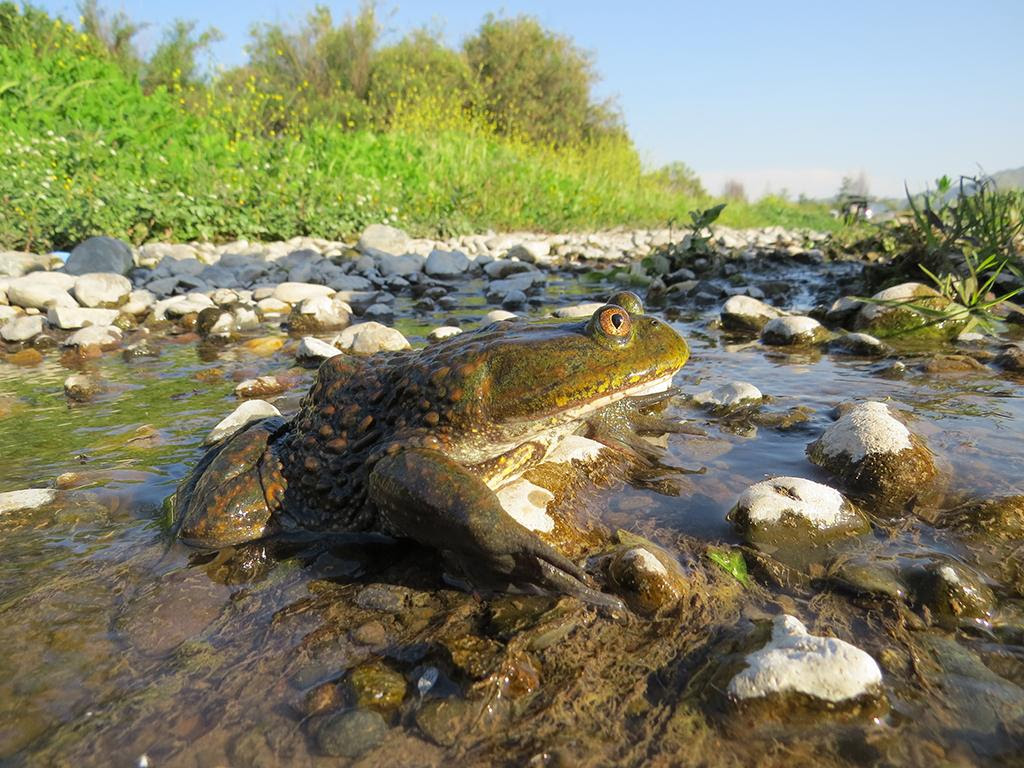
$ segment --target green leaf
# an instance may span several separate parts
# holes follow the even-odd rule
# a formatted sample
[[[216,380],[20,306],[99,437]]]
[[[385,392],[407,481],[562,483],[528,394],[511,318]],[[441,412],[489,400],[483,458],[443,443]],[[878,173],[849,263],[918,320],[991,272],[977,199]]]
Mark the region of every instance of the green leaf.
[[[738,581],[745,586],[749,586],[750,582],[746,565],[743,555],[739,550],[725,549],[721,549],[709,547],[707,551],[707,555],[710,560],[718,565]]]

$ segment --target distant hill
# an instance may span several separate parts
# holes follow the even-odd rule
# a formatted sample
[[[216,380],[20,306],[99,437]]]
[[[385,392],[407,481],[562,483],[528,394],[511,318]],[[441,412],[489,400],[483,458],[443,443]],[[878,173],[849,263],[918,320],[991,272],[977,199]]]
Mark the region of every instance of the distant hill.
[[[1024,189],[1024,166],[1014,169],[1009,169],[990,174],[991,178],[995,181],[997,188],[1002,190],[1017,189]]]

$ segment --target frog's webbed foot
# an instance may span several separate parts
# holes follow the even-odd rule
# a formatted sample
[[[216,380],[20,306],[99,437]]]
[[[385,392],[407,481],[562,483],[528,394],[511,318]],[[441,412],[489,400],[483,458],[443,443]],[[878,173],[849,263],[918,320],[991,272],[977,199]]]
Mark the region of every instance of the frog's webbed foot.
[[[518,586],[535,587],[574,595],[594,604],[621,609],[621,600],[590,587],[589,578],[582,569],[507,514],[494,494],[482,480],[439,452],[420,449],[410,449],[379,460],[369,478],[370,497],[379,510],[384,528],[392,534],[412,539],[451,555],[471,576]]]
[[[177,489],[173,501],[174,524],[178,537],[187,544],[208,549],[216,549],[258,539],[268,534],[272,512],[279,503],[284,491],[284,482],[279,465],[270,448],[271,441],[285,424],[283,419],[275,417],[256,422],[212,448]]]

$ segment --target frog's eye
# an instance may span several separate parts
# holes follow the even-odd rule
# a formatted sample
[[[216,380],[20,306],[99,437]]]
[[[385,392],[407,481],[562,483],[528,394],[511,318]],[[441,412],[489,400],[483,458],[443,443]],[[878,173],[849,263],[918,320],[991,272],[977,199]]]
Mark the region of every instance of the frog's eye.
[[[618,339],[624,339],[629,337],[632,329],[632,322],[629,313],[621,307],[608,305],[598,310],[594,317],[596,327],[598,327],[604,335]]]
[[[608,305],[613,305],[624,308],[630,315],[642,315],[644,311],[643,305],[641,300],[635,293],[628,291],[619,291],[612,295],[608,301]]]

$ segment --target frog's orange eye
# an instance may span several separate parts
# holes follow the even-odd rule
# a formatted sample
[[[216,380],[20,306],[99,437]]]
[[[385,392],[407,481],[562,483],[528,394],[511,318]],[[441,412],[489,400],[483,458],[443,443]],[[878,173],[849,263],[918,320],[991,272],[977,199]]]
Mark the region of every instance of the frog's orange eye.
[[[597,319],[599,327],[606,335],[617,338],[626,338],[630,335],[631,329],[631,319],[629,313],[617,306],[608,306],[599,310]]]

